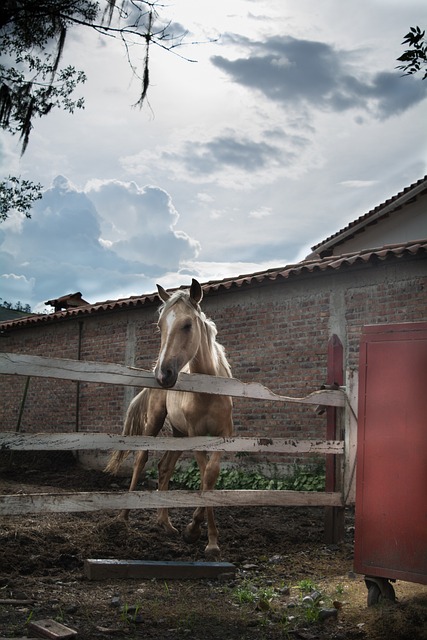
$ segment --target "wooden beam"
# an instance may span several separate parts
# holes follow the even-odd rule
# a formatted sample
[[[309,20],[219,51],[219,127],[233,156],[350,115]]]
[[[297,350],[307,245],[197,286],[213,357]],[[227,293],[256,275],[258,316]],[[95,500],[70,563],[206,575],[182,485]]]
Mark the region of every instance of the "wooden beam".
[[[263,506],[342,506],[342,497],[341,493],[325,492],[309,492],[280,490],[228,490],[194,491],[173,490],[169,491],[102,492],[85,492],[50,494],[24,494],[0,496],[0,515],[20,515],[30,513],[87,512],[102,510],[176,508],[190,508],[203,506],[224,507]]]
[[[344,355],[344,350],[341,341],[337,335],[333,334],[330,338],[328,344],[328,356],[327,379],[328,385],[342,385],[344,382],[344,373],[343,369]],[[330,507],[325,509],[325,542],[328,544],[334,544],[343,540],[345,532],[344,511],[343,507]],[[338,458],[334,456],[329,456],[326,460],[326,482],[325,487],[327,491],[337,491],[342,492],[343,482],[343,469],[342,458]],[[329,439],[341,438],[341,433],[343,425],[343,414],[335,407],[329,406],[326,410],[327,419],[326,434]]]
[[[216,578],[220,576],[227,576],[234,577],[236,572],[236,566],[227,562],[195,562],[167,561],[145,561],[106,559],[87,559],[84,563],[84,576],[90,580],[117,579],[139,579],[143,580],[150,579],[187,579]]]
[[[358,420],[357,416],[358,408],[358,371],[349,371],[347,374],[348,393],[347,391],[348,406],[344,416],[345,421],[344,430],[345,434],[344,449],[344,474],[343,491],[346,506],[355,504],[356,500],[356,467],[357,445],[357,436]]]
[[[344,441],[298,440],[279,438],[264,438],[240,437],[236,438],[204,437],[179,438],[169,437],[135,436],[82,432],[63,433],[28,433],[2,432],[0,436],[0,450],[9,450],[127,450],[172,451],[208,451],[266,453],[299,453],[344,454]]]
[[[51,378],[55,378],[100,383],[161,389],[152,372],[117,364],[92,362],[34,356],[12,353],[0,353],[0,373]],[[177,391],[194,392],[231,396],[290,403],[298,403],[331,406],[345,406],[345,395],[343,390],[327,390],[315,391],[304,397],[298,398],[276,394],[266,387],[258,383],[245,383],[233,378],[218,377],[201,374],[191,374],[181,373],[173,389]]]
[[[68,640],[77,636],[77,631],[70,628],[52,619],[43,619],[45,620],[34,621],[30,621],[28,625],[29,629],[36,632],[39,635],[54,640]]]

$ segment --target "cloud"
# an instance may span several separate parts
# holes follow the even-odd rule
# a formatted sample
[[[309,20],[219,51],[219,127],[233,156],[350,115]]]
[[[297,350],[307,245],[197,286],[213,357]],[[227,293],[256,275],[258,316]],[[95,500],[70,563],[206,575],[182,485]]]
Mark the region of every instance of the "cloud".
[[[209,194],[202,192],[200,192],[196,194],[196,199],[200,202],[206,204],[211,204],[214,200],[214,198]]]
[[[240,169],[246,171],[255,171],[263,168],[273,160],[280,156],[280,152],[278,148],[262,141],[257,142],[249,139],[238,139],[232,136],[220,136],[204,144],[192,144],[187,148],[186,161],[188,168],[200,174],[212,173],[218,165],[224,167]]]
[[[83,297],[93,302],[113,295],[120,297],[137,294],[153,288],[155,279],[171,270],[179,270],[181,261],[197,258],[199,243],[176,227],[179,217],[170,197],[164,190],[154,187],[141,188],[135,183],[123,183],[116,181],[91,182],[82,192],[60,175],[34,206],[31,219],[10,227],[0,234],[0,259],[4,270],[2,291],[14,290],[22,293],[22,302],[29,303],[33,308],[48,299],[81,290]]]
[[[231,60],[219,55],[211,57],[212,63],[232,78],[235,82],[252,89],[256,89],[269,99],[279,103],[285,108],[305,106],[322,109],[326,111],[339,112],[356,109],[369,112],[381,120],[402,112],[424,99],[427,95],[427,86],[415,78],[401,78],[397,72],[382,72],[371,74],[369,68],[357,69],[354,62],[357,52],[338,49],[328,44],[309,40],[297,39],[289,36],[268,38],[265,42],[254,42],[233,35],[232,42],[238,41],[246,50],[246,56]]]
[[[0,300],[9,302],[18,300],[24,303],[30,298],[34,285],[34,279],[30,278],[29,279],[22,275],[16,275],[13,273],[5,273],[0,275],[0,289],[1,293]]]
[[[102,232],[102,243],[122,259],[135,261],[159,270],[166,270],[176,267],[181,260],[197,256],[200,248],[198,242],[180,230],[175,229],[179,216],[168,193],[163,189],[152,186],[139,187],[135,182],[124,183],[117,180],[108,180],[104,181],[91,181],[86,185],[85,194],[96,206]]]
[[[268,217],[272,215],[272,209],[269,207],[260,207],[260,208],[253,210],[249,212],[249,217],[251,218],[260,219]]]
[[[175,180],[182,180],[191,183],[200,183],[205,184],[214,182],[219,186],[226,188],[247,189],[256,185],[270,183],[285,173],[291,174],[300,171],[302,153],[308,150],[311,141],[306,136],[289,133],[284,129],[268,129],[257,134],[253,133],[251,137],[236,130],[228,129],[208,139],[188,139],[170,148],[164,147],[153,151],[151,155],[145,152],[123,157],[120,162],[127,172],[137,175],[147,173],[154,162],[168,168],[169,173],[174,175]],[[248,182],[248,173],[251,177],[250,186]],[[308,159],[303,169],[307,170]]]
[[[352,188],[368,188],[376,184],[378,182],[374,180],[347,180],[345,181],[341,181],[339,184],[345,187]]]

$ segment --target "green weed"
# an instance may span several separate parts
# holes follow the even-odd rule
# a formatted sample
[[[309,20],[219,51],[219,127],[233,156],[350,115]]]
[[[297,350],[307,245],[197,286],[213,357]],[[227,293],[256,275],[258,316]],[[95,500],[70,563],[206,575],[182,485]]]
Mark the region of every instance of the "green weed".
[[[299,582],[297,586],[299,590],[300,590],[302,594],[306,594],[316,590],[317,589],[315,584],[313,583],[311,579],[304,579]]]
[[[255,602],[257,598],[256,593],[256,588],[249,581],[245,581],[235,588],[232,594],[239,604],[250,604]]]
[[[249,580],[245,580],[233,590],[233,595],[239,604],[257,603],[261,605],[261,608],[267,609],[269,608],[269,604],[278,594],[274,587],[270,586],[258,586]]]
[[[121,615],[121,619],[123,623],[136,622],[138,615],[141,609],[141,604],[131,605],[125,604],[122,609]]]
[[[306,605],[302,610],[303,617],[306,622],[310,624],[316,623],[319,619],[319,615],[320,611],[318,606],[314,603],[312,604]]]
[[[25,625],[28,625],[31,621],[33,617],[34,612],[31,610],[27,617],[26,622],[25,620]]]

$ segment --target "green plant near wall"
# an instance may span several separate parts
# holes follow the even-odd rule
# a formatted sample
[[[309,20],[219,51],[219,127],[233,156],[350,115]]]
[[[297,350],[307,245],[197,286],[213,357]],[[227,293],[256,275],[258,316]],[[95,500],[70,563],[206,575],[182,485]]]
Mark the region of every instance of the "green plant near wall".
[[[324,491],[325,487],[325,475],[324,470],[318,467],[304,467],[300,466],[295,468],[290,480],[290,486],[286,487],[286,488],[298,491]]]
[[[222,468],[216,485],[217,489],[285,490],[304,491],[323,491],[325,487],[325,469],[323,460],[317,460],[311,464],[303,465],[295,465],[290,475],[280,475],[276,467],[272,465],[271,472],[267,475],[256,469],[250,470],[242,468]],[[197,463],[193,460],[188,465],[177,467],[171,481],[173,488],[191,490],[198,490],[200,486],[200,475]],[[156,471],[151,470],[146,473],[150,477],[156,477]]]

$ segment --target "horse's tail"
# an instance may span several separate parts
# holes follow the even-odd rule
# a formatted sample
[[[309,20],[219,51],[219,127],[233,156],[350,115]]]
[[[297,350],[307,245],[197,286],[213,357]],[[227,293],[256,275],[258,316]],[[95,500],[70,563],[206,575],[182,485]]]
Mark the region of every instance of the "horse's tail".
[[[149,389],[143,389],[138,395],[134,397],[127,410],[122,435],[143,435],[146,421],[147,409],[149,393]],[[116,475],[121,465],[128,456],[130,451],[116,450],[111,456],[104,471],[111,474]]]

